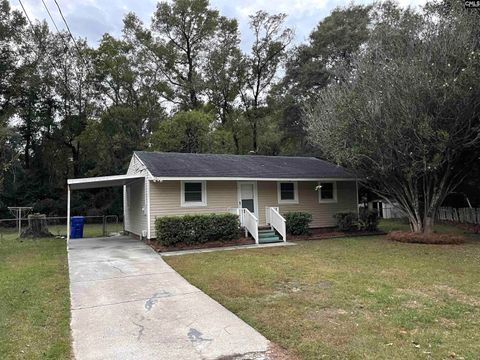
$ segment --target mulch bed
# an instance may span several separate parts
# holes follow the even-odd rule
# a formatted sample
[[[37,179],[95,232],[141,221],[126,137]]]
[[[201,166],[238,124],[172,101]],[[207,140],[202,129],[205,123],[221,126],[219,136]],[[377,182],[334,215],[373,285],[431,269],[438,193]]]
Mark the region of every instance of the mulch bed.
[[[240,239],[224,241],[213,241],[201,244],[193,244],[195,245],[181,243],[174,246],[165,246],[160,244],[154,240],[149,241],[148,244],[157,252],[165,252],[185,250],[191,250],[224,247],[243,245],[252,245],[256,242],[251,238],[240,237]],[[333,228],[315,228],[311,230],[311,235],[305,236],[306,235],[300,236],[287,235],[287,241],[290,242],[299,241],[320,240],[325,239],[346,237],[359,236],[381,235],[385,235],[385,232],[342,232],[338,231]]]
[[[156,252],[164,252],[184,250],[206,249],[211,248],[224,247],[242,245],[251,245],[256,243],[252,238],[239,237],[241,238],[235,240],[219,241],[211,241],[206,243],[200,244],[193,244],[195,245],[181,243],[174,246],[168,246],[160,245],[157,241],[153,240],[148,243]]]
[[[394,241],[406,243],[430,244],[441,245],[453,245],[462,244],[466,242],[465,236],[460,235],[456,234],[446,233],[434,233],[436,232],[430,234],[416,233],[405,231],[393,231],[387,234],[387,238]]]
[[[299,236],[287,235],[287,241],[297,241],[320,240],[325,239],[346,237],[365,236],[381,235],[385,235],[386,233],[381,231],[371,232],[360,231],[350,232],[343,232],[339,231],[334,228],[312,228],[311,231],[311,235],[303,235]]]

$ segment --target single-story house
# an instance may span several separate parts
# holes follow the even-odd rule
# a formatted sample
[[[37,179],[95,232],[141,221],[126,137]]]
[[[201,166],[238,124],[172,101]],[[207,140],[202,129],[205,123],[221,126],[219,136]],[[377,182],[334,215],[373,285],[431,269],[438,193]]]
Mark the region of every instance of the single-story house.
[[[312,214],[312,227],[330,227],[335,225],[334,214],[341,211],[358,211],[358,186],[356,176],[340,166],[312,157],[306,157],[169,153],[136,151],[133,155],[126,175],[122,175],[68,180],[68,217],[70,217],[70,191],[92,188],[115,186],[123,186],[124,202],[124,229],[134,235],[148,239],[155,239],[155,218],[163,216],[233,212],[239,215],[242,224],[258,242],[258,228],[270,224],[285,239],[285,222],[281,214],[292,211],[302,211]]]

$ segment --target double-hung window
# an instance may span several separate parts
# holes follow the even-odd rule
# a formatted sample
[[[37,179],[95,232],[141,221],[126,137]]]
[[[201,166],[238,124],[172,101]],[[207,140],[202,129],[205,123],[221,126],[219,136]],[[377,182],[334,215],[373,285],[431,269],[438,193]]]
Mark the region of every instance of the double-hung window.
[[[277,183],[278,203],[281,204],[297,204],[298,202],[298,193],[297,182],[279,182]]]
[[[330,203],[337,202],[337,194],[336,183],[334,182],[321,182],[319,185],[318,189],[319,197],[319,202],[324,203]]]
[[[206,191],[206,181],[182,181],[181,196],[181,206],[186,207],[193,206],[191,207],[200,206],[207,206]]]

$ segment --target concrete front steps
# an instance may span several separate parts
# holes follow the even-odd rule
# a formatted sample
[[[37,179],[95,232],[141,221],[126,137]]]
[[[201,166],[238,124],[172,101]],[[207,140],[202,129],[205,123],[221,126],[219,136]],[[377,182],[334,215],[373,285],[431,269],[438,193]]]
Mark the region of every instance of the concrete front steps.
[[[271,243],[281,242],[282,240],[276,234],[274,230],[268,229],[259,229],[258,234],[259,232],[259,242],[260,244]]]

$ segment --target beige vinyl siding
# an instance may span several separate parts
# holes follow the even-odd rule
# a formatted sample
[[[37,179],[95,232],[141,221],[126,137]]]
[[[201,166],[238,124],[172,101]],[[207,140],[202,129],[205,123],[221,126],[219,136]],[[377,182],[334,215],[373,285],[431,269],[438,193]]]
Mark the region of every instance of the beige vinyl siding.
[[[152,182],[150,184],[151,228],[151,237],[155,238],[155,221],[156,217],[165,216],[173,216],[178,215],[206,213],[225,213],[230,208],[238,207],[237,192],[237,181],[206,181],[207,206],[185,207],[181,206],[181,181],[174,181]]]
[[[318,192],[315,188],[319,182],[310,182],[298,181],[298,204],[278,204],[277,187],[277,182],[265,182],[259,181],[257,184],[258,192],[259,220],[260,224],[265,224],[265,207],[273,206],[277,206],[282,214],[291,211],[301,211],[311,213],[313,218],[311,227],[324,227],[335,226],[334,214],[341,211],[357,211],[357,206],[356,183],[353,181],[341,181],[337,182],[337,203],[319,203],[318,198]]]
[[[334,214],[341,211],[357,211],[357,204],[356,185],[354,181],[337,181],[337,203],[318,203],[318,191],[314,189],[319,183],[298,181],[298,204],[278,204],[277,191],[277,182],[271,181],[258,181],[257,184],[259,225],[265,225],[265,207],[270,206],[279,207],[281,214],[290,211],[302,211],[311,213],[313,218],[311,227],[327,227],[335,225]],[[181,181],[174,181],[152,182],[150,184],[151,228],[151,237],[155,238],[155,217],[204,213],[225,213],[230,208],[238,207],[237,181],[206,181],[207,206],[187,207],[181,207]]]
[[[145,196],[145,182],[143,179],[126,186],[126,188],[130,188],[130,196],[126,198],[125,203],[125,230],[137,235],[140,236],[142,235],[142,230],[147,230],[147,218],[145,209],[146,211]],[[127,201],[130,200],[130,203]]]

